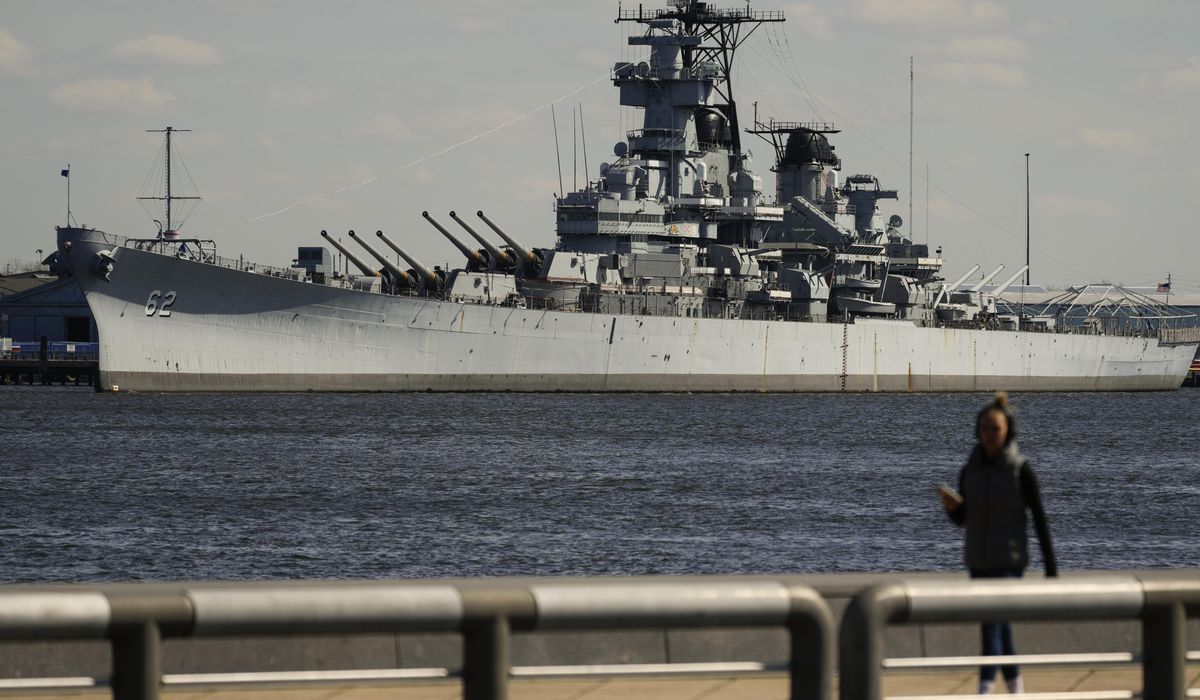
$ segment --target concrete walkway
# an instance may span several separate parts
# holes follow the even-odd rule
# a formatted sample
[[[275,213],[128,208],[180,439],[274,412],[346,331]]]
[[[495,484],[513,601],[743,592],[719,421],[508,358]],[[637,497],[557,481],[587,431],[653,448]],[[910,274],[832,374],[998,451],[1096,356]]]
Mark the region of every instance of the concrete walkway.
[[[783,699],[787,697],[787,678],[779,672],[750,676],[686,676],[630,678],[526,679],[514,680],[510,687],[511,700],[684,700]],[[454,700],[461,697],[460,683],[456,680],[347,685],[323,684],[307,686],[230,686],[206,689],[167,689],[163,696],[172,700],[340,700]],[[1027,693],[1083,691],[1138,691],[1141,687],[1141,670],[1137,666],[1099,669],[1042,670],[1032,669],[1024,671]],[[975,671],[919,672],[888,673],[885,680],[885,694],[891,696],[918,696],[974,693],[977,688]],[[87,689],[76,691],[3,691],[0,698],[38,700],[91,700],[108,696],[107,689]],[[1200,665],[1187,668],[1190,688],[1200,688]]]

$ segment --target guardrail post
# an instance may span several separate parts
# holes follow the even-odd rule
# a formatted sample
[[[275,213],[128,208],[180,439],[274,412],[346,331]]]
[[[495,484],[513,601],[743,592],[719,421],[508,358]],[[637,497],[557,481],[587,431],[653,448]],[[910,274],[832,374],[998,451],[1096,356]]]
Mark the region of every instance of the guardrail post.
[[[1142,620],[1143,650],[1143,697],[1147,700],[1184,700],[1187,695],[1187,682],[1185,666],[1186,654],[1186,617],[1183,602],[1160,602],[1148,604]]]
[[[149,594],[127,593],[108,593],[106,597],[111,610],[111,619],[107,635],[111,641],[112,653],[112,683],[114,700],[155,700],[159,698],[162,680],[161,667],[161,641],[163,634],[182,635],[190,633],[194,622],[193,607],[187,598],[180,593]]]
[[[884,583],[871,587],[852,599],[843,616],[839,638],[839,695],[842,700],[882,700],[882,668],[885,655],[884,634],[887,623],[903,621],[908,612],[908,597],[902,586]]]
[[[464,631],[463,686],[464,700],[505,700],[507,696],[507,685],[511,664],[509,636],[510,628],[508,619],[502,615],[496,615],[488,619],[471,621],[467,624]]]
[[[158,700],[161,681],[160,630],[153,620],[116,626],[111,633],[112,655],[112,680],[113,696],[115,700]]]
[[[460,592],[463,605],[463,700],[506,700],[511,663],[510,642],[512,629],[531,629],[536,613],[536,608],[531,592],[522,588],[461,588]]]
[[[834,659],[836,645],[832,614],[825,600],[814,590],[806,586],[790,588],[791,610],[788,623],[790,646],[789,670],[790,678],[789,700],[832,700]]]

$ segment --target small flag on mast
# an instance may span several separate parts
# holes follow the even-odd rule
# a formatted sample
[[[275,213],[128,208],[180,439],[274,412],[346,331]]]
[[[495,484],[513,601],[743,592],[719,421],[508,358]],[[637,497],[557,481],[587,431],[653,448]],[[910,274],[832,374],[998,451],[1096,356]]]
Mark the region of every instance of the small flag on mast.
[[[1170,290],[1171,285],[1170,281],[1168,281],[1159,283],[1157,288],[1157,292],[1162,293],[1171,291]]]
[[[69,167],[66,169],[62,169],[60,174],[64,177],[68,177],[69,179]]]

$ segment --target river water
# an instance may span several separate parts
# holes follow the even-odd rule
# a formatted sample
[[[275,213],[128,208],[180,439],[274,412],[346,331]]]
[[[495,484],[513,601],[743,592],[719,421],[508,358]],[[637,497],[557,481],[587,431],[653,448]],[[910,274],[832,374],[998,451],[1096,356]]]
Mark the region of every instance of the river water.
[[[962,533],[942,514],[934,489],[952,483],[972,444],[972,421],[987,395],[717,395],[435,394],[113,395],[83,389],[0,386],[0,582],[240,579],[395,578],[533,575],[960,570]],[[1200,390],[1168,393],[1038,394],[1014,395],[1022,447],[1039,476],[1061,569],[1200,567]]]

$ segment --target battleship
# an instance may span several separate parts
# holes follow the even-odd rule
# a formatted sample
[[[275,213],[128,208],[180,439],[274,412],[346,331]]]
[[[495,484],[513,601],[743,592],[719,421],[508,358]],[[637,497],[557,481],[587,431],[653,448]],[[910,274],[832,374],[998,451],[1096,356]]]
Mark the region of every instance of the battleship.
[[[977,281],[943,279],[941,251],[913,241],[900,217],[881,214],[880,202],[899,197],[870,174],[844,172],[831,138],[838,129],[824,122],[740,121],[732,82],[735,51],[758,27],[784,20],[783,12],[720,8],[697,0],[672,0],[664,10],[618,9],[617,22],[637,25],[627,41],[645,60],[615,63],[611,75],[622,105],[639,110],[643,126],[628,132],[584,188],[556,196],[554,247],[532,248],[484,213],[424,214],[418,230],[443,237],[464,257],[461,268],[430,267],[405,251],[411,239],[383,231],[351,233],[345,243],[323,231],[320,245],[300,247],[294,268],[279,269],[217,255],[214,240],[184,237],[172,217],[169,166],[165,221],[152,237],[128,238],[85,227],[58,227],[59,257],[83,289],[99,330],[101,391],[331,391],[870,392],[1171,390],[1180,386],[1200,340],[1192,329],[1169,328],[1167,313],[1073,324],[1051,315],[1035,317],[1005,307],[1000,296],[1026,268],[999,282],[1002,265]],[[774,148],[775,194],[766,193],[742,140],[753,136]],[[339,269],[326,243],[343,256],[347,267]]]

